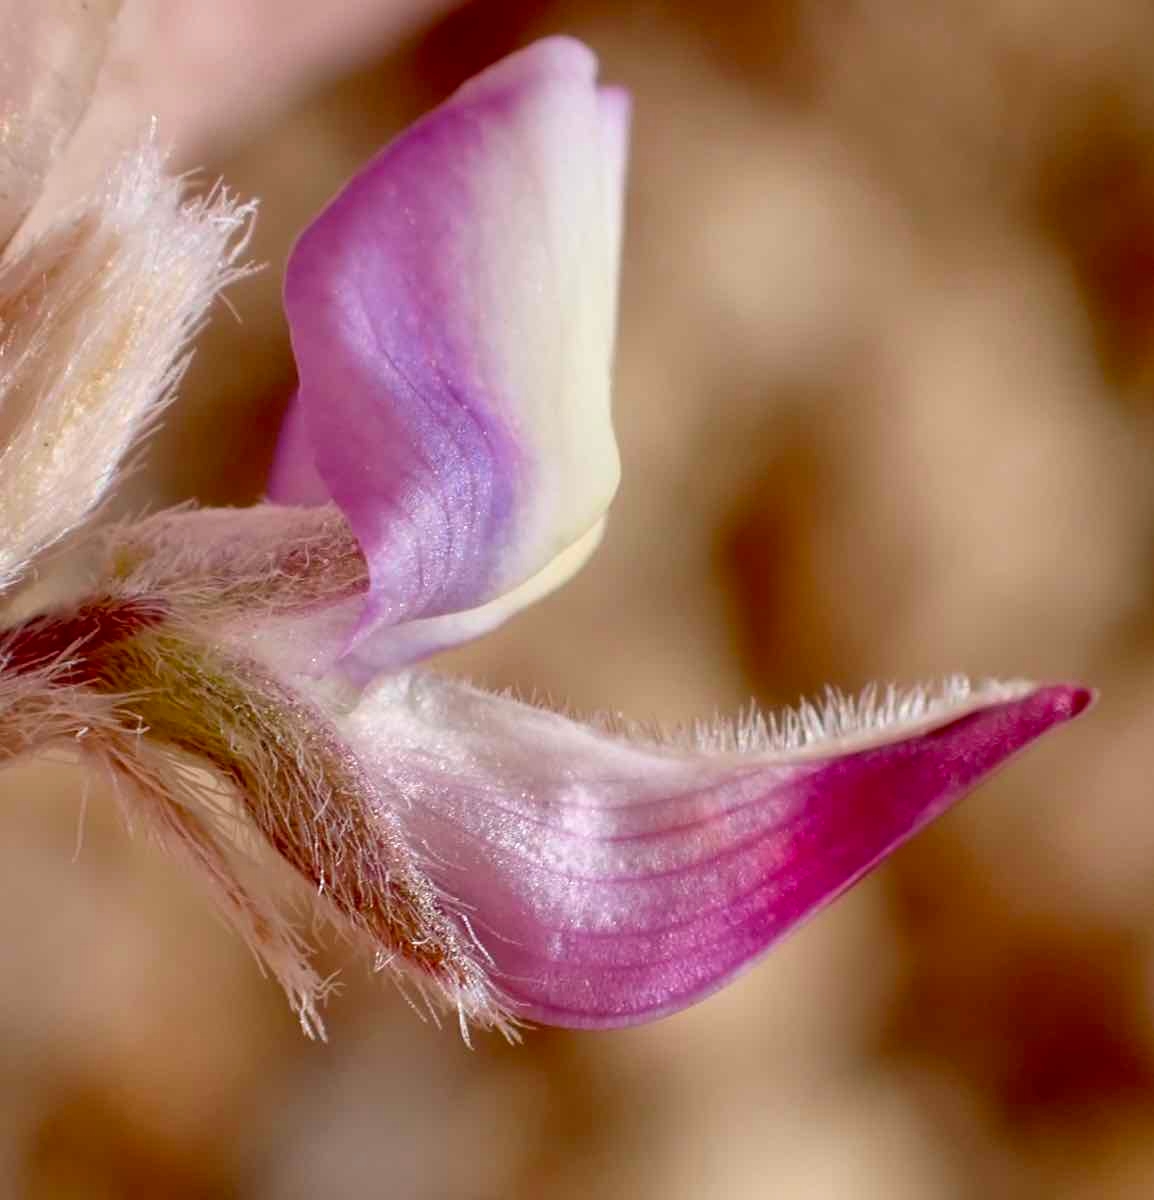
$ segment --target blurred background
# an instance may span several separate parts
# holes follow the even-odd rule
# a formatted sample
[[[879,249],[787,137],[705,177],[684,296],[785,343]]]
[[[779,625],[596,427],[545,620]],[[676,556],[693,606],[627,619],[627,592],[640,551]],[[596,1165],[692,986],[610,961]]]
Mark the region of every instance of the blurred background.
[[[532,1031],[520,1048],[424,1026],[391,989],[331,950],[345,989],[329,1009],[330,1044],[305,1042],[284,1002],[187,879],[121,831],[110,800],[64,767],[9,771],[0,793],[0,1197],[227,1198],[774,1200],[1124,1200],[1154,1196],[1154,48],[1154,8],[1140,0],[940,0],[480,1],[422,0],[126,0],[120,37],[75,155],[98,158],[154,111],[182,166],[264,200],[253,255],[270,265],[218,307],[183,394],[123,500],[125,512],[176,501],[247,502],[258,496],[293,372],[277,294],[292,235],[373,149],[471,73],[541,33],[564,30],[588,40],[637,100],[616,403],[625,478],[604,549],[569,588],[444,665],[590,708],[670,721],[879,680],[911,682],[955,672],[1091,681],[1104,693],[1093,715],[1030,753],[728,990],[687,1013],[647,1028],[604,1035]]]

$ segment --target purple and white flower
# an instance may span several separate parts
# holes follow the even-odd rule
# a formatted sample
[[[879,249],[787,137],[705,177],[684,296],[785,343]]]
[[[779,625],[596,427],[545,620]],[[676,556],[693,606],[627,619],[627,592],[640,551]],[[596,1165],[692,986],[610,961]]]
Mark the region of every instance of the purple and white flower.
[[[595,59],[581,44],[557,37],[533,45],[478,76],[380,153],[303,233],[288,266],[284,298],[301,380],[279,446],[268,503],[246,510],[171,511],[99,534],[100,555],[84,595],[9,628],[0,673],[0,747],[7,758],[66,738],[113,773],[133,814],[202,874],[235,924],[284,984],[307,1029],[316,1029],[322,986],[291,916],[301,880],[341,932],[463,1021],[508,1029],[523,1019],[577,1027],[613,1027],[663,1016],[718,989],[1032,740],[1086,708],[1085,688],[1014,683],[867,694],[669,738],[567,717],[412,668],[428,654],[484,633],[566,580],[598,545],[619,473],[609,405],[629,107],[623,91],[597,85]],[[186,331],[230,269],[244,216],[222,199],[201,207],[173,203],[164,183],[147,200],[184,234],[156,242],[186,254],[180,269],[132,265],[163,290],[188,271],[188,292],[161,312],[174,336],[143,365],[106,357],[104,425],[119,410],[135,432],[173,381]],[[126,441],[85,432],[90,406],[64,403],[58,456],[39,457],[27,423],[14,429],[2,486],[60,520],[12,545],[9,579],[90,510],[116,466]],[[128,412],[111,403],[146,381],[149,400]],[[84,341],[63,343],[63,362],[88,363]],[[56,411],[38,392],[25,423]]]

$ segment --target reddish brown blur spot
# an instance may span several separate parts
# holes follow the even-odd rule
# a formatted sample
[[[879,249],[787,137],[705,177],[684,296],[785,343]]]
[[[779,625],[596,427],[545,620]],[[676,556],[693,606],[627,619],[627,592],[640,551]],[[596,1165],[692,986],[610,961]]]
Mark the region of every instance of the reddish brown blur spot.
[[[1144,131],[1136,115],[1121,111],[1112,97],[1084,118],[1087,125],[1083,136],[1069,138],[1041,178],[1039,204],[1043,227],[1068,257],[1080,283],[1082,296],[1095,328],[1104,367],[1115,379],[1126,383],[1150,363],[1151,336],[1154,332],[1154,172]]]
[[[922,879],[909,859],[902,864],[898,894],[914,967],[903,1010],[895,1022],[894,1051],[940,1057],[997,1103],[1008,1123],[1028,1123],[1051,1117],[1075,1117],[1141,1099],[1154,1087],[1154,1052],[1145,1031],[1149,1018],[1142,939],[1122,929],[1013,908],[1013,889],[963,883],[965,871],[950,872],[930,852],[936,867]]]

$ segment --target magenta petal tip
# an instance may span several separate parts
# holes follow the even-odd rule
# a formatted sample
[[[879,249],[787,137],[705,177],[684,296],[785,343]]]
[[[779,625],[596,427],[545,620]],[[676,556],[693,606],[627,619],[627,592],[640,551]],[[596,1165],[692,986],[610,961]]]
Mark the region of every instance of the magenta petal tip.
[[[1074,684],[1050,685],[1039,689],[1040,693],[1050,698],[1055,714],[1056,722],[1073,719],[1096,704],[1098,699],[1098,693],[1096,689]]]

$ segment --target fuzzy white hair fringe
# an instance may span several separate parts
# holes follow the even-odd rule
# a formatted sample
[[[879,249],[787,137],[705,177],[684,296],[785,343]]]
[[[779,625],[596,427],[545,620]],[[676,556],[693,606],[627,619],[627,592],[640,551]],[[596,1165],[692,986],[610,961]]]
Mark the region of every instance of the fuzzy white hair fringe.
[[[163,155],[151,139],[112,169],[103,189],[0,265],[0,488],[0,591],[13,585],[34,557],[84,522],[107,494],[127,451],[153,423],[172,396],[189,360],[188,346],[218,291],[245,271],[236,264],[247,243],[255,206],[238,203],[221,187],[200,198],[187,198],[185,181],[165,175]]]

